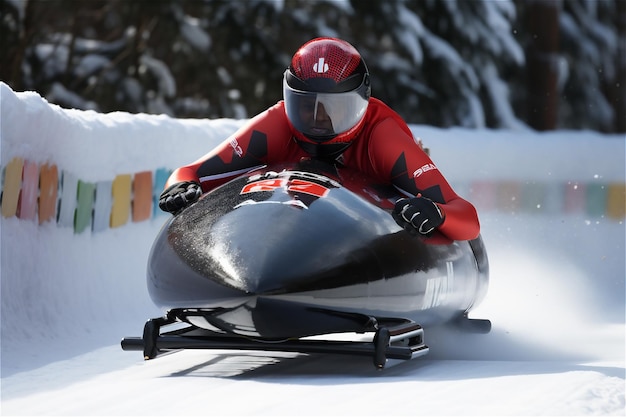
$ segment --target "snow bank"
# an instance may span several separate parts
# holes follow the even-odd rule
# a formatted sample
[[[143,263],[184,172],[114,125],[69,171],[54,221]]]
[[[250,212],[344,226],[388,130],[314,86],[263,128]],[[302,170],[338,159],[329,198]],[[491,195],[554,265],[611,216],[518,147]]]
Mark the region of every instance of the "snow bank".
[[[132,114],[119,112],[106,114],[62,108],[51,104],[34,92],[15,93],[5,84],[0,82],[0,98],[2,129],[2,167],[15,157],[25,158],[38,163],[52,163],[86,181],[95,181],[110,179],[119,174],[154,170],[161,167],[173,168],[196,159],[239,126],[241,121],[221,119],[215,120],[174,119],[161,115]]]

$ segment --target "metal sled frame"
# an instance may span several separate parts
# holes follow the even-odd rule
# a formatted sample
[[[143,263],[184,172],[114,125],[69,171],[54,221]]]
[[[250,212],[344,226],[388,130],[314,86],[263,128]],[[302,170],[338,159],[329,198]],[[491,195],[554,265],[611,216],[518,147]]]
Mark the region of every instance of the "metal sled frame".
[[[307,339],[292,339],[281,341],[263,341],[245,337],[214,332],[191,325],[177,330],[162,333],[160,328],[181,322],[166,316],[146,321],[144,328],[143,337],[128,337],[121,340],[122,349],[128,351],[143,351],[146,360],[155,358],[160,354],[170,351],[185,349],[251,350],[308,353],[346,354],[350,355],[371,356],[375,367],[380,370],[385,367],[388,359],[409,360],[428,354],[429,349],[424,342],[424,331],[420,325],[410,320],[398,320],[390,325],[377,325],[372,331],[374,335],[372,341],[350,341]],[[377,323],[376,319],[372,318],[372,322]]]

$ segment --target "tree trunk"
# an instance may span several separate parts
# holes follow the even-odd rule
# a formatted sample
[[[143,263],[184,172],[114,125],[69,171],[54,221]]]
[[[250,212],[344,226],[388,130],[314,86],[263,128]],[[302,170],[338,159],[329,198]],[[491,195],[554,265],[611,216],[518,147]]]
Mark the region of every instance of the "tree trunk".
[[[551,130],[557,128],[558,98],[557,84],[558,78],[559,52],[559,14],[561,7],[561,0],[531,0],[528,4],[528,27],[531,37],[531,41],[526,51],[528,82],[528,97],[527,102],[528,122],[531,127],[538,130]]]
[[[610,95],[611,103],[615,112],[615,119],[614,128],[616,132],[626,132],[626,0],[616,0],[617,13],[616,22],[617,35],[619,40],[615,62],[616,73],[614,82],[610,89]]]

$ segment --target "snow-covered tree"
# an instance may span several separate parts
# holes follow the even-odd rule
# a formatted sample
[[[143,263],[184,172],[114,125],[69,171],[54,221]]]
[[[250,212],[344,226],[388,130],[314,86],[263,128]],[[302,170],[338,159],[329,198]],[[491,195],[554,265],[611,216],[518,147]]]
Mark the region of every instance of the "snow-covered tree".
[[[519,79],[517,84],[513,85],[515,108],[533,127],[548,129],[560,128],[626,132],[626,126],[626,41],[626,1],[619,0],[516,0],[520,21],[519,40],[526,51],[528,78]],[[554,101],[554,109],[550,109],[554,119],[548,123],[540,101]],[[543,87],[549,82],[554,85],[547,90]]]
[[[355,0],[352,2],[362,22],[358,29],[368,34],[360,41],[367,47],[366,54],[373,72],[374,94],[382,88],[382,98],[393,103],[403,116],[415,122],[443,126],[492,127],[513,127],[519,124],[509,104],[508,89],[500,74],[503,68],[522,66],[524,62],[523,52],[513,36],[511,27],[516,15],[512,1],[425,1],[363,2]]]
[[[608,131],[625,131],[624,113],[626,65],[624,61],[624,0],[315,0],[165,0],[143,1],[111,0],[0,0],[0,78],[17,90],[36,90],[53,102],[70,107],[108,111],[163,113],[178,117],[251,117],[282,98],[281,79],[292,55],[305,41],[318,36],[337,36],[354,44],[364,57],[372,74],[373,94],[387,102],[409,122],[445,126],[512,128],[533,124],[527,109],[532,97],[545,95],[544,81],[549,81],[550,71],[537,71],[538,79],[530,82],[526,75],[537,48],[528,18],[534,3],[558,4],[558,48],[551,59],[558,99],[548,106],[533,106],[543,113],[554,112],[557,121],[547,128],[587,128]]]
[[[560,22],[562,51],[565,69],[561,84],[560,125],[575,129],[590,129],[604,131],[626,131],[626,110],[624,106],[626,99],[626,2],[622,0],[615,1],[605,0],[569,0],[564,2]],[[615,29],[621,23],[621,33]]]

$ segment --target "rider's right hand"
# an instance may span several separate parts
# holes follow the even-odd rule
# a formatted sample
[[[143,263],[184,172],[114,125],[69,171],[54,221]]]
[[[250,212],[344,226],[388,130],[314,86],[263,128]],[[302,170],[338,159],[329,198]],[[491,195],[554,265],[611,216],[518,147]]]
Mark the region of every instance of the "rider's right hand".
[[[159,206],[161,210],[175,214],[181,210],[199,199],[202,194],[201,185],[194,181],[185,181],[173,184],[164,190],[161,194],[159,200]]]

